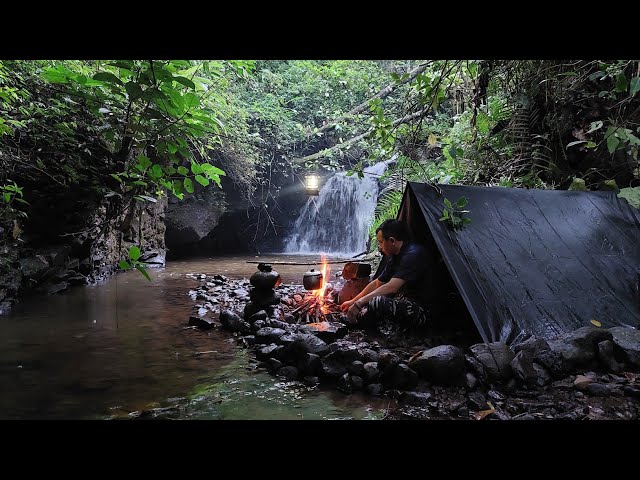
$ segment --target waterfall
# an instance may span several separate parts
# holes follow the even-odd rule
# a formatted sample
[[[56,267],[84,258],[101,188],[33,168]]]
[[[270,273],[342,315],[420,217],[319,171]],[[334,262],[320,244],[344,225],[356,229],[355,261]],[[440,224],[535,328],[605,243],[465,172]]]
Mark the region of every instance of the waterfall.
[[[315,254],[324,253],[346,257],[354,256],[366,250],[369,228],[373,217],[378,195],[378,178],[394,159],[378,163],[363,170],[364,178],[360,179],[357,175],[347,176],[344,172],[338,173],[331,177],[320,190],[318,196],[311,196],[302,208],[291,233],[284,241],[284,253],[307,254]]]

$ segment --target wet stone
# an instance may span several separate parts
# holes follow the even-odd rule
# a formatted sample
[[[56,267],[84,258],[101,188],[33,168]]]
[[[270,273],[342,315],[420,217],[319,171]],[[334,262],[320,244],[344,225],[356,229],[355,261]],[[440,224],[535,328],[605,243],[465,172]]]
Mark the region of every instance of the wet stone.
[[[371,384],[367,385],[366,390],[366,391],[369,395],[378,396],[382,394],[384,392],[384,388],[382,384],[377,383],[375,384]]]
[[[303,383],[308,386],[314,386],[319,385],[320,381],[319,377],[315,376],[307,376],[303,378]]]
[[[377,362],[368,362],[363,365],[364,378],[369,382],[373,381],[379,377],[381,373]]]
[[[587,393],[593,396],[609,396],[611,393],[610,389],[605,385],[597,383],[592,383],[587,385],[586,389]]]
[[[290,380],[296,380],[298,377],[298,370],[296,367],[290,366],[286,366],[279,369],[276,374],[279,376],[286,378]]]
[[[188,324],[191,326],[195,326],[200,329],[210,329],[214,327],[214,320],[196,316],[190,316]]]

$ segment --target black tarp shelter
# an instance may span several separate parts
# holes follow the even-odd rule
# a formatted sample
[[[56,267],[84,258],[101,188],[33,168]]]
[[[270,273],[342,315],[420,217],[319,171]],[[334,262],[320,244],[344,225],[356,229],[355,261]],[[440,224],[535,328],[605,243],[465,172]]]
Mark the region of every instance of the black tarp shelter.
[[[416,239],[426,244],[434,254],[431,283],[435,293],[443,280],[437,276],[449,273],[484,341],[504,341],[510,344],[531,335],[547,338],[598,322],[605,328],[616,326],[640,327],[640,212],[612,192],[586,192],[450,185],[407,183],[398,219],[407,221]],[[439,220],[443,213],[445,196],[454,204],[461,195],[469,200],[466,216],[472,220],[465,228],[454,230]],[[438,261],[447,267],[437,270]],[[435,303],[444,299],[432,298]]]

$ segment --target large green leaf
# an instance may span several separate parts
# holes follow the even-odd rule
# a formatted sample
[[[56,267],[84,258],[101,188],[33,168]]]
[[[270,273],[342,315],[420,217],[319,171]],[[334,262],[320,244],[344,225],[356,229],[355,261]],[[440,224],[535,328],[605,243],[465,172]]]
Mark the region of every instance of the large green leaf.
[[[629,188],[624,188],[620,190],[620,192],[617,196],[620,198],[624,198],[629,204],[638,209],[640,209],[640,187],[627,187]]]
[[[196,94],[189,92],[184,97],[184,103],[185,109],[189,109],[188,110],[196,108],[200,103],[200,99]]]
[[[627,89],[629,84],[627,79],[624,73],[619,73],[616,77],[616,81],[615,90],[618,92],[625,92]]]
[[[162,177],[163,176],[163,172],[162,167],[158,164],[154,164],[151,170],[152,174],[153,177],[158,178]]]
[[[201,175],[195,175],[195,180],[202,185],[206,187],[207,186],[209,185],[210,181],[206,178]]]
[[[131,267],[131,266],[127,261],[123,260],[120,260],[118,264],[121,269],[126,270],[130,269]]]
[[[41,74],[44,79],[52,83],[68,83],[70,78],[75,74],[64,66],[60,65],[55,67],[45,69]]]
[[[135,100],[141,97],[143,93],[143,91],[139,84],[135,82],[130,81],[125,84],[125,88],[129,97],[131,100]]]
[[[151,166],[152,164],[151,160],[147,157],[144,155],[139,155],[135,158],[137,159],[137,163],[142,169],[143,170]]]
[[[617,148],[620,143],[620,141],[616,136],[612,134],[607,137],[607,145],[609,153],[613,154],[615,152]]]
[[[194,90],[196,89],[196,87],[193,81],[187,78],[180,76],[174,76],[173,80],[185,86]]]
[[[112,73],[108,72],[100,72],[93,75],[93,79],[98,81],[110,83],[114,83],[119,85],[124,86],[124,83],[117,76]]]
[[[208,163],[204,163],[200,165],[200,166],[203,172],[208,175],[212,174],[225,176],[226,174],[223,170]]]
[[[134,69],[134,62],[131,60],[119,60],[112,62],[108,63],[108,65],[115,66],[119,68],[123,68],[131,71],[132,70]]]
[[[149,282],[151,281],[151,279],[148,273],[145,268],[138,264],[134,267],[141,273],[142,273]]]
[[[203,170],[202,166],[194,162],[192,162],[191,165],[191,169],[192,173],[196,174],[200,174],[204,171]]]
[[[129,258],[133,260],[138,260],[140,257],[140,253],[141,255],[140,249],[136,246],[134,245],[130,247],[129,254]]]
[[[192,180],[188,178],[185,178],[183,183],[184,183],[185,190],[189,193],[194,193],[194,188]]]

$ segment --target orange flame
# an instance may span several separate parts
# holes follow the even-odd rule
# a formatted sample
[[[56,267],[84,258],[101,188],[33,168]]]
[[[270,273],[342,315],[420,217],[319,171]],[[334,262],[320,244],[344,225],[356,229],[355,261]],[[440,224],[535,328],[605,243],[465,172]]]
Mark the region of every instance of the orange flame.
[[[319,290],[313,290],[313,295],[317,296],[320,309],[323,313],[329,313],[328,307],[324,305],[324,301],[326,292],[326,288],[330,274],[330,267],[328,263],[325,255],[322,255],[322,264],[321,268],[322,278],[322,284]]]

